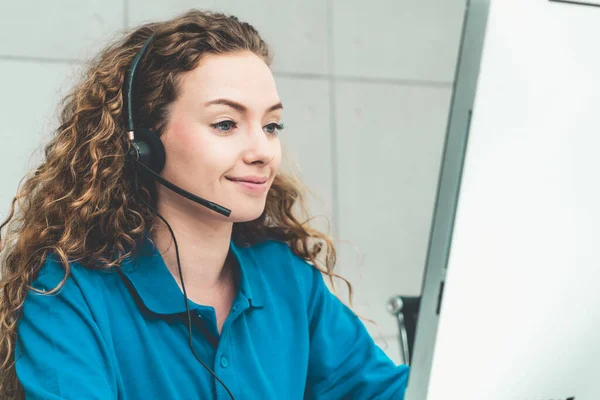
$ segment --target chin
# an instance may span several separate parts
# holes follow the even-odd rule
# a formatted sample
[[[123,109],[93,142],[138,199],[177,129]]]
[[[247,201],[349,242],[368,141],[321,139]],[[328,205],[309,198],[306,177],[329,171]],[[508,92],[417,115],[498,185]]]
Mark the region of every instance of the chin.
[[[231,209],[231,213],[229,217],[222,216],[222,218],[226,219],[231,222],[237,223],[241,223],[253,221],[257,219],[261,216],[264,211],[264,204],[261,204],[260,207],[242,207],[233,205],[226,207]]]
[[[228,218],[229,221],[235,223],[242,223],[254,221],[260,217],[262,213],[245,214],[241,215],[237,214],[232,211],[230,218]]]

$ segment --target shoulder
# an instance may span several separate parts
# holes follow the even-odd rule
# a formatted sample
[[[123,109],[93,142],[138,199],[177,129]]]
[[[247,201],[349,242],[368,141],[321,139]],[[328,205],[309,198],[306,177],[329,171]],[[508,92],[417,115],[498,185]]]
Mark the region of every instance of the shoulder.
[[[104,270],[88,268],[76,261],[69,261],[65,264],[59,256],[55,254],[49,254],[44,261],[37,275],[30,286],[34,289],[29,291],[26,301],[32,301],[32,296],[36,297],[51,292],[55,295],[43,300],[48,302],[69,301],[81,301],[91,306],[93,303],[102,302],[112,289],[118,285],[120,280],[114,269],[108,269]]]
[[[94,281],[103,275],[114,271],[113,269],[104,271],[94,269],[90,269],[75,261],[67,261],[66,265],[60,257],[51,252],[45,259],[32,285],[35,289],[47,290],[52,289],[63,282],[70,285],[79,285],[84,284],[88,281]]]
[[[44,292],[52,290],[58,286],[70,286],[74,285],[72,275],[73,271],[82,268],[79,264],[70,262],[66,266],[56,254],[50,253],[45,259],[35,279],[32,284],[33,288]]]

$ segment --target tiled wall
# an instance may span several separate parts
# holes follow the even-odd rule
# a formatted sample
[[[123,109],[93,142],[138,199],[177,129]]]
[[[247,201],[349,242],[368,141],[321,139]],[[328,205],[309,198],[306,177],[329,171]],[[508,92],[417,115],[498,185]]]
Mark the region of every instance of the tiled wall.
[[[226,11],[253,24],[275,49],[274,70],[282,101],[285,105],[284,121],[287,127],[281,137],[290,157],[298,162],[304,180],[322,200],[311,199],[313,212],[331,217],[339,255],[339,271],[354,284],[356,310],[362,315],[375,320],[378,326],[366,323],[378,343],[388,342],[387,353],[398,362],[397,327],[385,307],[387,299],[395,294],[415,295],[420,293],[427,243],[466,0],[372,0],[368,2],[353,0],[169,0],[55,0],[51,2],[28,0],[7,0],[0,3],[0,115],[2,121],[0,155],[0,215],[4,216],[21,176],[39,160],[42,139],[48,136],[55,125],[56,103],[72,82],[83,61],[123,29],[151,19],[165,19],[193,7]],[[317,226],[326,227],[328,222],[321,218]]]

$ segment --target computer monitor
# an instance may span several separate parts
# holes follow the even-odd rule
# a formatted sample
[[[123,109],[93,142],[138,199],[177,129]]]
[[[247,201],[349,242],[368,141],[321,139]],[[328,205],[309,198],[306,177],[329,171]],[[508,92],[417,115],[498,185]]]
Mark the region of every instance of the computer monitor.
[[[600,400],[600,47],[600,8],[589,2],[534,0],[471,0],[466,7],[466,15],[449,119],[447,137],[430,240],[410,378],[405,400]]]

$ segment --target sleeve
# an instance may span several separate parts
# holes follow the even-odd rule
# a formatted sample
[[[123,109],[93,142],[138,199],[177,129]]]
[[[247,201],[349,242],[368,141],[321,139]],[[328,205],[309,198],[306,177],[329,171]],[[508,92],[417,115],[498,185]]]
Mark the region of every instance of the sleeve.
[[[358,317],[332,293],[325,285],[322,274],[312,266],[312,291],[309,301],[310,341],[309,368],[305,395],[305,399],[356,399],[403,400],[410,368],[406,365],[396,366],[375,343]]]
[[[60,400],[71,399],[116,399],[116,380],[111,372],[108,352],[99,329],[80,289],[70,276],[57,294],[42,294],[31,291],[26,296],[17,330],[17,344],[15,350],[15,361],[17,377],[23,387],[26,399]],[[64,272],[58,263],[47,260],[45,266],[33,285],[36,289],[51,291],[62,279]]]

